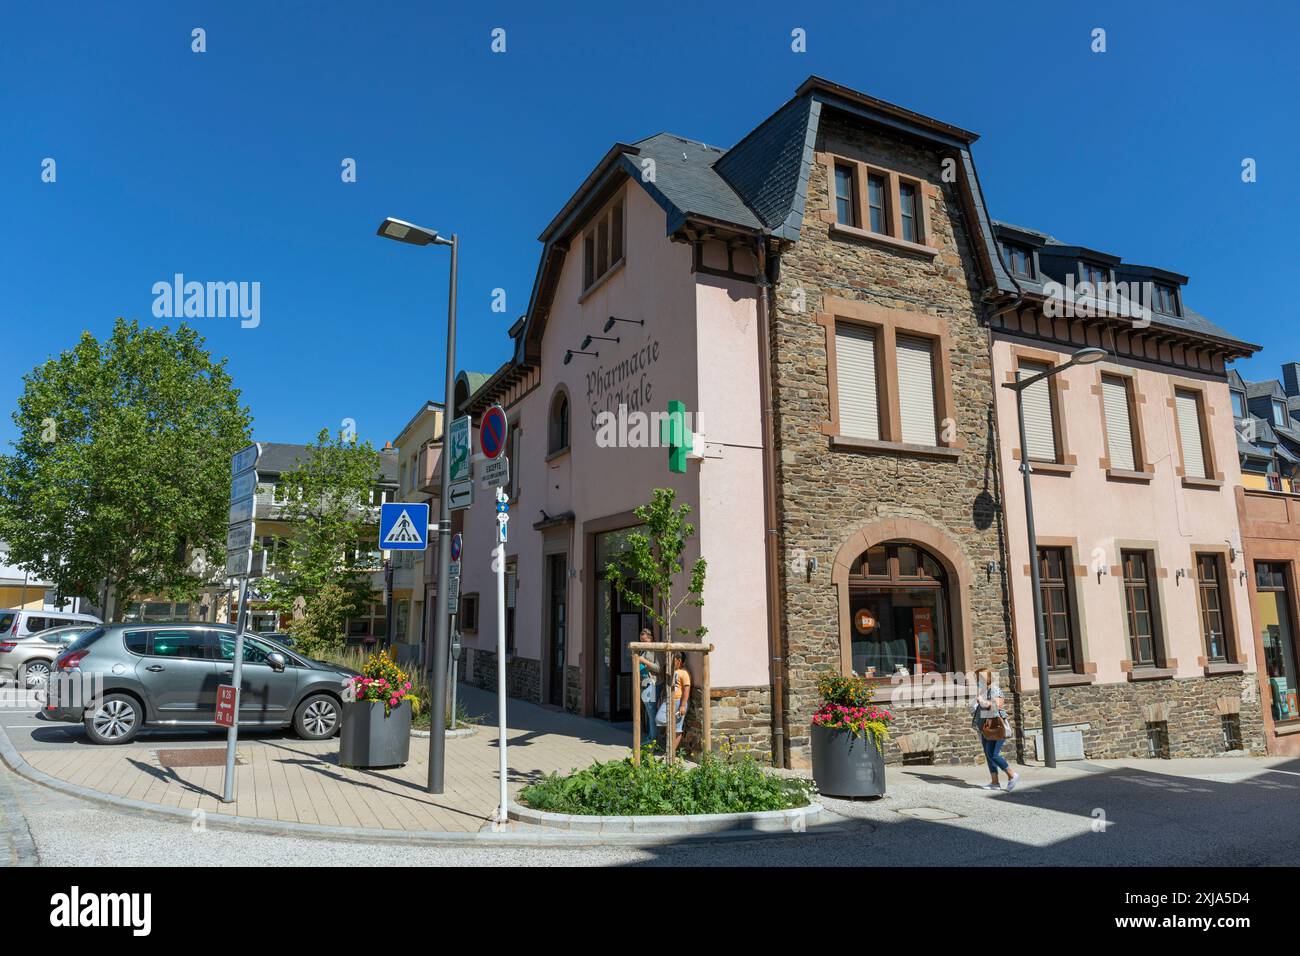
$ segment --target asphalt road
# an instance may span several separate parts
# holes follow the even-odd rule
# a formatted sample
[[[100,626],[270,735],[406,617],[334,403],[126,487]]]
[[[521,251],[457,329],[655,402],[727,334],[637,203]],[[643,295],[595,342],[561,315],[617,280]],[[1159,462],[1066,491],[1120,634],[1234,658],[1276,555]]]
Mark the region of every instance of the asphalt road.
[[[1022,767],[1023,782],[1014,793],[982,791],[983,771],[974,767],[891,767],[887,798],[860,802],[823,799],[827,807],[852,822],[838,833],[791,834],[756,839],[677,843],[652,847],[523,848],[402,846],[401,857],[407,864],[432,866],[567,865],[797,866],[854,865],[979,866],[994,860],[1007,866],[1291,865],[1300,855],[1300,760],[1237,757],[1200,760],[1075,763],[1050,771],[1037,767]],[[395,844],[267,835],[164,819],[92,803],[34,784],[0,765],[0,865],[213,865],[233,862],[259,866],[351,865],[365,852],[387,859]],[[79,727],[41,721],[30,712],[0,711],[0,723],[18,749],[90,746]],[[130,746],[151,748],[166,740],[219,742],[220,734],[158,732]]]

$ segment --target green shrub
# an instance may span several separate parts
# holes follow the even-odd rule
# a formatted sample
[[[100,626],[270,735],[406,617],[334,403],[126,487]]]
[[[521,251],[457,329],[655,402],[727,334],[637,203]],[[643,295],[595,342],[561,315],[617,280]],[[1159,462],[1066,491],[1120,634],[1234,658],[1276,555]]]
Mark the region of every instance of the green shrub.
[[[767,774],[749,755],[728,761],[706,753],[697,766],[687,768],[679,762],[672,765],[652,754],[644,756],[639,766],[627,759],[596,764],[563,777],[556,772],[521,790],[520,799],[530,807],[547,812],[588,815],[684,815],[782,810],[807,805],[815,791],[810,781]]]

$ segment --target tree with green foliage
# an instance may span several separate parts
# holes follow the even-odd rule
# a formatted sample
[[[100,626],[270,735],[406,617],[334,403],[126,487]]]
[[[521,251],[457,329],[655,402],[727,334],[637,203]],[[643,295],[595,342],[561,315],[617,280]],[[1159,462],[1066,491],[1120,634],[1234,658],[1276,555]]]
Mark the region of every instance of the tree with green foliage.
[[[672,643],[676,636],[702,638],[707,634],[707,627],[686,628],[674,622],[684,606],[702,607],[707,564],[702,556],[690,567],[689,580],[685,577],[683,556],[689,540],[695,533],[695,527],[686,520],[691,512],[689,504],[674,505],[676,492],[668,488],[655,488],[650,503],[637,507],[633,512],[644,525],[626,536],[626,549],[613,557],[605,569],[605,576],[624,601],[642,610],[658,629],[664,641]],[[659,699],[668,701],[672,678],[669,655],[661,671],[664,687]],[[670,733],[667,753],[670,763],[674,755],[674,735]]]
[[[343,646],[347,618],[359,614],[371,594],[366,572],[373,570],[370,555],[377,545],[378,509],[371,497],[381,478],[381,458],[369,443],[322,430],[293,470],[280,475],[282,506],[275,519],[290,526],[289,536],[276,538],[274,573],[260,581],[257,588],[273,609],[294,614],[293,633],[308,642],[308,653],[324,653]]]
[[[231,456],[250,439],[251,416],[226,370],[226,359],[214,361],[197,332],[183,323],[177,330],[144,327],[118,318],[110,336],[102,342],[86,331],[75,346],[27,373],[13,420],[20,432],[11,454],[0,455],[0,538],[9,543],[11,562],[53,583],[60,599],[77,595],[111,603],[114,619],[120,619],[127,601],[134,595],[157,594],[180,600],[198,596],[203,568],[224,564]]]

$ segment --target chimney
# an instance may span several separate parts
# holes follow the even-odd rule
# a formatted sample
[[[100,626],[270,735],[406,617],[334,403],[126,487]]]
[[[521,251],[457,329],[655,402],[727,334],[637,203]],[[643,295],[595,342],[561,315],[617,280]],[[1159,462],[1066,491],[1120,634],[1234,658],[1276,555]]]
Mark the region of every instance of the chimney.
[[[1296,396],[1300,395],[1300,363],[1294,362],[1283,364],[1282,368],[1283,376],[1283,390],[1287,396]]]
[[[391,441],[386,441],[385,445],[383,450],[388,451],[392,450],[393,446]]]

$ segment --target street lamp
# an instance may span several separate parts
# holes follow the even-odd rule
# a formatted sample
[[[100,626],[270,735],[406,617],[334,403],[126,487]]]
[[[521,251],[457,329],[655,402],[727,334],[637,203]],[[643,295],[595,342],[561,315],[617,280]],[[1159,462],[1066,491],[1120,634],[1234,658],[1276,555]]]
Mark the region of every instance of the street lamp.
[[[1032,595],[1044,744],[1044,765],[1051,768],[1056,767],[1054,729],[1051,709],[1048,659],[1043,620],[1042,601],[1031,483],[1032,469],[1030,465],[1023,407],[1023,395],[1026,388],[1077,365],[1094,364],[1107,356],[1106,351],[1100,348],[1086,347],[1073,353],[1069,361],[1060,365],[1053,366],[1042,372],[1016,381],[1003,383],[1003,387],[1013,390],[1016,397],[1021,455],[1021,471],[1023,475]]]
[[[380,224],[376,235],[417,246],[445,245],[450,247],[450,271],[443,421],[442,469],[439,522],[437,526],[439,551],[434,644],[432,648],[432,684],[427,792],[440,795],[444,789],[445,719],[449,640],[448,596],[451,536],[450,510],[447,490],[450,484],[452,403],[454,394],[457,291],[458,239],[454,233],[449,239],[441,237],[437,231],[389,217]]]

